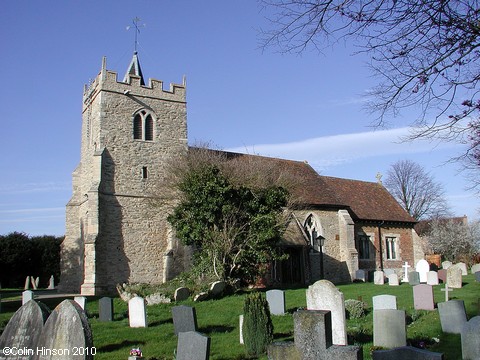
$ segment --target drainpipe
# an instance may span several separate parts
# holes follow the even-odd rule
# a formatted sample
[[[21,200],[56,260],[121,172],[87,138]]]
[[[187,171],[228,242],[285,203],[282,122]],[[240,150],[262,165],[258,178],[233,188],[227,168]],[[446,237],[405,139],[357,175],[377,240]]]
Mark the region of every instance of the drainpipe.
[[[380,257],[380,270],[382,271],[384,270],[383,261],[383,249],[382,242],[383,244],[382,238],[381,227],[384,223],[384,221],[382,221],[378,226],[379,245]]]

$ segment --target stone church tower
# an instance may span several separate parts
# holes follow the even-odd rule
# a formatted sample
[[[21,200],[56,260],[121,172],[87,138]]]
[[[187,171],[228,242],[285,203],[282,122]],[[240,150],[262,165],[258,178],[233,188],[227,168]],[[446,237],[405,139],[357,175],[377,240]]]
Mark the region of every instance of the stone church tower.
[[[177,274],[174,255],[181,251],[166,220],[168,209],[173,205],[165,202],[161,205],[153,205],[152,196],[159,195],[158,185],[164,176],[168,160],[187,151],[186,84],[171,84],[169,90],[164,90],[162,81],[150,79],[148,85],[145,85],[136,51],[123,81],[117,80],[117,73],[106,69],[106,58],[103,59],[101,70],[95,80],[85,87],[83,98],[81,154],[80,163],[73,173],[73,195],[66,208],[66,237],[62,245],[61,282],[59,286],[62,291],[80,292],[86,295],[95,295],[112,292],[119,282],[161,283]]]

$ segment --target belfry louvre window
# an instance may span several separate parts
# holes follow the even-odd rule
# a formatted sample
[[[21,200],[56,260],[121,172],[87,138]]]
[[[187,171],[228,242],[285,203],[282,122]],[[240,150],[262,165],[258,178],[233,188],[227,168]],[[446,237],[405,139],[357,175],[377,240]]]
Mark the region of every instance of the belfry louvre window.
[[[154,123],[152,115],[147,113],[144,109],[135,115],[133,119],[133,139],[138,140],[153,141],[154,137]]]

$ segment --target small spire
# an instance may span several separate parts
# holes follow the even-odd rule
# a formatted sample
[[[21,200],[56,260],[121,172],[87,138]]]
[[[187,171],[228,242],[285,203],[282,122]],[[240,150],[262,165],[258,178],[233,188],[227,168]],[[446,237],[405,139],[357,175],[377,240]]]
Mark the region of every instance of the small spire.
[[[131,62],[128,68],[124,78],[123,82],[128,82],[129,80],[130,75],[135,75],[140,77],[140,83],[141,85],[145,85],[145,84],[144,80],[139,61],[138,56],[136,51],[135,51]]]

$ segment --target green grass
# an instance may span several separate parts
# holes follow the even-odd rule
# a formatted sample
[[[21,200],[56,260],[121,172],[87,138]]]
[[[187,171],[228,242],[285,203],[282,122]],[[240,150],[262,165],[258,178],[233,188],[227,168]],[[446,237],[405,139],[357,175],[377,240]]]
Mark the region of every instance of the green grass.
[[[140,346],[146,359],[174,359],[177,338],[174,334],[171,313],[171,307],[178,304],[164,304],[147,307],[149,328],[129,328],[128,319],[127,304],[118,298],[114,300],[115,313],[113,322],[107,323],[98,321],[98,299],[89,299],[87,306],[88,314],[94,337],[98,360],[117,359],[126,359],[131,348]],[[438,311],[414,311],[413,306],[413,296],[412,287],[406,283],[394,288],[387,285],[379,286],[370,283],[356,283],[337,286],[344,294],[345,299],[357,299],[361,297],[368,307],[367,314],[364,318],[347,321],[349,343],[363,346],[365,359],[371,359],[370,350],[373,344],[373,330],[372,295],[389,294],[397,296],[397,308],[405,310],[408,316],[407,340],[410,344],[425,343],[430,351],[444,352],[446,360],[461,359],[460,335],[442,334]],[[181,304],[195,306],[199,331],[211,337],[211,359],[245,359],[243,346],[239,344],[238,316],[242,313],[245,294],[237,294],[217,300],[211,300],[199,303],[185,301]],[[305,289],[286,290],[286,298],[287,316],[273,316],[274,332],[275,341],[293,340],[293,314],[297,309],[306,307]],[[464,299],[468,319],[478,314],[478,304],[480,293],[480,283],[475,283],[473,275],[469,275],[464,278],[464,285],[462,289],[456,289],[450,293],[450,299]],[[0,316],[0,328],[4,327],[19,305],[19,301],[9,301],[2,304],[2,312]],[[435,302],[443,302],[445,296],[441,289],[444,285],[434,286]],[[62,299],[49,299],[43,302],[53,309]],[[438,344],[433,338],[439,339]]]

